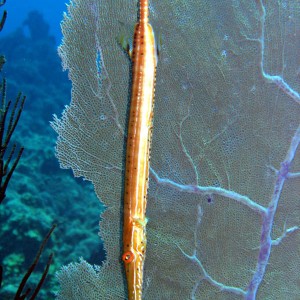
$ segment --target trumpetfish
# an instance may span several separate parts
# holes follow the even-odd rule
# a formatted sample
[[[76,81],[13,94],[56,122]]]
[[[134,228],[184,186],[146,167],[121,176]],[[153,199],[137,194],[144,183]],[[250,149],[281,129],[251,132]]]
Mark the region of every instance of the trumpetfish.
[[[123,252],[122,259],[124,263],[127,281],[128,297],[129,300],[142,300],[143,272],[146,248],[146,226],[147,220],[146,215],[147,195],[149,175],[149,164],[152,135],[153,112],[157,58],[157,50],[155,40],[154,32],[149,22],[149,16],[148,0],[139,0],[139,12],[138,21],[135,25],[132,50],[128,51],[132,61],[132,81],[131,98],[129,118],[127,135],[124,197],[123,244]]]

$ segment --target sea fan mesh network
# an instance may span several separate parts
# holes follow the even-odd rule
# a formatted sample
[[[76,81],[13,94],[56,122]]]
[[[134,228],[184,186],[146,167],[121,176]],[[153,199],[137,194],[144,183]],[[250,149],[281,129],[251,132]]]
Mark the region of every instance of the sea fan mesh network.
[[[299,65],[300,4],[296,1],[214,1],[184,0],[162,1],[152,0],[150,4],[150,20],[162,42],[157,73],[156,101],[151,166],[151,177],[147,213],[147,250],[144,281],[144,299],[256,299],[276,299],[296,299],[300,293],[299,278],[299,210],[299,179],[300,163],[298,146],[300,137],[299,122]],[[124,140],[130,83],[130,61],[118,44],[118,37],[123,35],[131,37],[136,19],[136,1],[73,0],[69,6],[62,25],[64,38],[59,53],[72,81],[72,102],[65,110],[61,119],[55,118],[53,125],[58,134],[57,156],[63,168],[71,168],[76,176],[82,176],[93,183],[98,197],[107,207],[100,224],[100,235],[105,244],[108,259],[101,267],[95,269],[83,261],[62,268],[58,276],[62,287],[57,299],[126,299],[126,284],[120,259],[122,246],[122,172],[124,165]]]

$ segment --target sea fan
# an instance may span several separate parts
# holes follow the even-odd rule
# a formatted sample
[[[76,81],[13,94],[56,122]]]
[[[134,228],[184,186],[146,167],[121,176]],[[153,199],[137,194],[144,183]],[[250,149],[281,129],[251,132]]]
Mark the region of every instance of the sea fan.
[[[298,147],[300,139],[300,124],[299,42],[300,26],[299,22],[300,4],[296,1],[185,1],[181,0],[165,1],[152,0],[150,7],[150,19],[157,34],[162,39],[161,53],[157,71],[156,101],[151,164],[150,192],[147,210],[147,250],[144,281],[144,299],[298,299],[300,293],[299,278],[299,265],[300,159]],[[126,25],[136,23],[136,1],[73,0],[69,6],[62,25],[64,39],[59,51],[72,83],[72,101],[59,120],[56,116],[53,125],[58,134],[57,156],[63,168],[72,168],[75,176],[81,176],[93,182],[98,197],[107,207],[100,224],[100,234],[105,244],[107,259],[101,268],[94,269],[83,261],[63,268],[59,276],[62,288],[58,299],[126,299],[126,288],[121,260],[122,210],[122,184],[124,161],[124,140],[130,83],[129,61],[118,45],[117,37],[124,33]],[[80,292],[88,291],[84,298]]]

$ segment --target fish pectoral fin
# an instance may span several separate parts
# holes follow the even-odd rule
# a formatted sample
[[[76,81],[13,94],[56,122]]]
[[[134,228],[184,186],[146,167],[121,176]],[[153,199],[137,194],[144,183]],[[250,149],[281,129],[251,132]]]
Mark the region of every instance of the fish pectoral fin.
[[[156,47],[157,57],[160,58],[160,56],[162,48],[162,43],[163,45],[162,40],[162,34],[160,33],[158,33],[156,43]]]
[[[128,54],[131,59],[132,56],[132,44],[130,40],[130,38],[128,38],[125,34],[121,34],[117,39],[118,44],[119,44],[126,53],[127,54]]]

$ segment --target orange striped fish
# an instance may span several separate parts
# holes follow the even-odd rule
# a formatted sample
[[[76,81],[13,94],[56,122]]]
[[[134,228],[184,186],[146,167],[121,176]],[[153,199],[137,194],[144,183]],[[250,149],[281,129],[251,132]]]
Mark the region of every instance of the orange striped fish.
[[[149,171],[149,165],[150,149],[152,133],[152,125],[157,57],[157,52],[154,34],[152,27],[148,21],[148,0],[139,0],[139,16],[137,24],[135,26],[132,51],[129,51],[132,61],[132,85],[130,111],[128,127],[126,158],[126,166],[124,196],[123,250],[122,259],[125,267],[128,289],[128,300],[137,300],[142,299],[143,271],[146,247],[146,225],[147,221],[146,214],[147,195]]]

